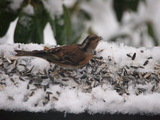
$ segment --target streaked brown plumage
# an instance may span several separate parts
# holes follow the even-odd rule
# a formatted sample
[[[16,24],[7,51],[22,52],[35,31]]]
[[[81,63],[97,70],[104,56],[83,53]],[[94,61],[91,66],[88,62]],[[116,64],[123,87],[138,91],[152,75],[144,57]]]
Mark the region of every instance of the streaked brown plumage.
[[[50,62],[60,66],[62,67],[69,68],[79,68],[84,66],[93,56],[96,48],[99,42],[102,38],[97,36],[98,35],[90,35],[80,44],[76,44],[63,46],[55,48],[49,48],[45,47],[44,50],[25,51],[19,50],[14,50],[17,52],[16,56],[30,56],[39,57],[44,59]]]

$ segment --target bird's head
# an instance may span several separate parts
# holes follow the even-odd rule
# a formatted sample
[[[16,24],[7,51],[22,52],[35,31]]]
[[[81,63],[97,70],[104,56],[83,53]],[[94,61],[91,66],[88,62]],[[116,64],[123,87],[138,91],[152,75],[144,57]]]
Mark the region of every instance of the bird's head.
[[[92,52],[93,53],[97,46],[100,40],[102,40],[102,37],[100,37],[96,35],[90,35],[87,37],[86,38],[80,45],[81,49],[82,49],[87,52]]]

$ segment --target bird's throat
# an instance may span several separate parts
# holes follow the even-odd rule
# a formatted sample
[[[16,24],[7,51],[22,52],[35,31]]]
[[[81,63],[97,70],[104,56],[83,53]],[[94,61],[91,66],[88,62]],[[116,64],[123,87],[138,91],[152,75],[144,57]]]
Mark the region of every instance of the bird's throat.
[[[86,51],[85,52],[89,54],[94,54],[94,51],[96,50],[92,49],[86,49]]]

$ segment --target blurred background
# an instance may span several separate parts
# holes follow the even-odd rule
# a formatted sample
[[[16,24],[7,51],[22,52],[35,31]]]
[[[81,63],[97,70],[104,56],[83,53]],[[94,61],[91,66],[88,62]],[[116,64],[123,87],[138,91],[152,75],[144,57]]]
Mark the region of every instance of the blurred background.
[[[158,46],[160,43],[160,0],[0,0],[0,44],[11,43],[22,43],[57,44],[61,45],[68,44],[79,43],[89,34],[96,34],[103,37],[103,40],[109,42],[123,43],[130,46],[139,47],[143,46],[148,47]]]

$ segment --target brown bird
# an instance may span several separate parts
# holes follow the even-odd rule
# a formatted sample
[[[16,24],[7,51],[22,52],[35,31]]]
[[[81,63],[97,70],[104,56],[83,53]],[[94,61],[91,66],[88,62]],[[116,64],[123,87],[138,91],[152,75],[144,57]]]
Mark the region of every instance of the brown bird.
[[[103,37],[99,37],[96,35],[90,35],[80,44],[76,44],[63,46],[55,48],[49,48],[45,47],[44,50],[35,50],[31,51],[15,50],[17,52],[16,56],[32,56],[42,58],[46,60],[59,66],[72,69],[75,68],[79,68],[84,66],[93,56],[95,52],[95,50],[99,42],[102,38]]]

